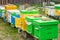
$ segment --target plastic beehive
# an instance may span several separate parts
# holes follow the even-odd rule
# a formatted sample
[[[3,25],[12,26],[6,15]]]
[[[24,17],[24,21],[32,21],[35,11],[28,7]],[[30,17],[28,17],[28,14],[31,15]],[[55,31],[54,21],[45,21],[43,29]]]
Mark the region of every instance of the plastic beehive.
[[[58,21],[56,20],[51,19],[50,21],[37,20],[35,20],[33,21],[34,31],[34,37],[40,39],[38,40],[43,40],[47,39],[45,40],[51,39],[58,38]]]
[[[55,16],[60,16],[60,4],[56,4],[58,5],[55,5]]]
[[[21,12],[20,19],[21,17],[21,23],[19,24],[22,24],[21,27],[22,30],[25,31],[26,31],[26,24],[25,17],[28,16],[38,16],[40,14],[35,12],[35,13],[29,11],[23,10],[19,11]]]
[[[15,18],[15,25],[17,28],[21,28],[21,24],[22,20],[21,18]]]
[[[38,17],[31,16],[27,16],[26,19],[27,27],[26,25],[26,30],[29,34],[33,35],[34,33],[33,28],[34,30],[33,25],[33,20],[40,20],[40,18]]]

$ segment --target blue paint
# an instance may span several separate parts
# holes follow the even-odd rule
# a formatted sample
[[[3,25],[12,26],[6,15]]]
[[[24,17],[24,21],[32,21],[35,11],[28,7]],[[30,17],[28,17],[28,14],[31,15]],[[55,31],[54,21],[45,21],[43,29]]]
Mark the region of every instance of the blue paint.
[[[20,16],[21,15],[17,14],[14,16],[11,15],[11,24],[14,25],[15,25],[15,18],[20,18]]]
[[[18,14],[17,13],[15,17],[17,18],[20,18],[20,15]]]
[[[11,17],[11,24],[14,25],[15,25],[15,19],[12,15]]]

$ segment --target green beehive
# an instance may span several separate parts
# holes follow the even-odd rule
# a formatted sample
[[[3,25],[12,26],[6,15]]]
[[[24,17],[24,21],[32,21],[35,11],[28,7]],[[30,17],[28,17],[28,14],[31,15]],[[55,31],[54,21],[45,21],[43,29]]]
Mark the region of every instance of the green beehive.
[[[21,10],[21,13],[24,14],[37,14],[38,12],[38,10]]]
[[[29,12],[26,10],[21,10],[22,15],[23,14],[27,14]]]
[[[51,39],[58,38],[58,21],[56,20],[50,19],[52,20],[47,21],[39,20],[35,20],[33,21],[34,31],[34,37],[39,39],[40,40],[47,40]]]
[[[30,14],[38,14],[38,10],[30,10]]]
[[[55,7],[55,9],[60,10],[60,4],[56,4]]]
[[[26,18],[27,25],[26,30],[29,34],[33,35],[34,31],[33,33],[33,23],[32,25],[33,20],[39,20],[41,18],[37,17],[29,17],[31,16],[27,17]]]
[[[4,14],[5,10],[4,6],[0,6],[0,16],[3,17],[4,17]]]

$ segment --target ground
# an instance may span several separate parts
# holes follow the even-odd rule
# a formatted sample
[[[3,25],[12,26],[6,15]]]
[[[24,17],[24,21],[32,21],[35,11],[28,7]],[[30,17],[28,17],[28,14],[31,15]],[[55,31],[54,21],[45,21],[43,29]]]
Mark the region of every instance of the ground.
[[[14,28],[10,26],[11,25],[2,21],[4,20],[0,19],[0,40],[26,40],[21,36],[20,32],[19,34],[17,28]],[[59,36],[58,40],[60,40],[60,33]],[[60,26],[58,27],[60,28]],[[59,30],[60,30],[60,29],[59,29]]]
[[[17,29],[12,27],[7,23],[3,22],[2,18],[1,20],[0,18],[0,40],[23,40],[23,39],[20,34],[21,33],[18,33]]]
[[[59,26],[59,31],[58,40],[60,40],[60,23]]]

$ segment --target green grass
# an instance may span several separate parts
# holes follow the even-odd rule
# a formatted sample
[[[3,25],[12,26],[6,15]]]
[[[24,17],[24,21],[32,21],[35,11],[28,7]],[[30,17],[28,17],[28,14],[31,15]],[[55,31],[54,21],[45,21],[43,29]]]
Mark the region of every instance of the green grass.
[[[0,34],[1,32],[4,37],[5,35],[5,37],[1,39],[5,40],[3,39],[8,37],[8,34],[10,36],[12,40],[18,40],[18,39],[17,35],[18,37],[18,32],[16,28],[11,27],[8,23],[4,23],[1,18],[0,21]]]

